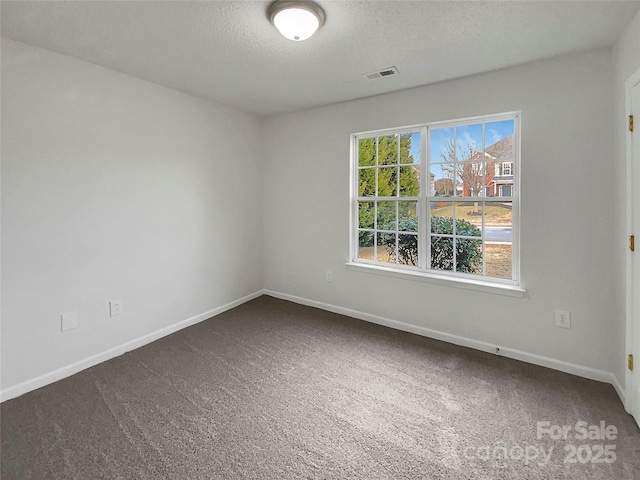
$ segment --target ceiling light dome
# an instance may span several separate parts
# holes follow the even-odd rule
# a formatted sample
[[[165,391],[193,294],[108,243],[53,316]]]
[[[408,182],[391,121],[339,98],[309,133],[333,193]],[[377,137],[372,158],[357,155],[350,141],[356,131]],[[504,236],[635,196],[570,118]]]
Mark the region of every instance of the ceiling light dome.
[[[302,41],[312,36],[319,27],[324,23],[325,15],[322,9],[316,4],[310,1],[278,0],[270,6],[268,12],[270,20],[283,36],[294,41]]]

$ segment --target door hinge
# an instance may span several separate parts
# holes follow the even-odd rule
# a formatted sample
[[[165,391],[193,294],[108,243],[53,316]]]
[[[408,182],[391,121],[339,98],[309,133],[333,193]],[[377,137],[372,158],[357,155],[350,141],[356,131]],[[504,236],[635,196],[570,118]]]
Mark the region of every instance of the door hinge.
[[[634,235],[630,235],[629,238],[629,247],[632,252],[635,250],[635,237]]]
[[[633,371],[634,364],[633,359],[633,354],[629,354],[628,357],[628,369],[631,371]]]
[[[629,122],[628,127],[630,132],[633,132],[634,130],[634,117],[633,115],[629,115]]]

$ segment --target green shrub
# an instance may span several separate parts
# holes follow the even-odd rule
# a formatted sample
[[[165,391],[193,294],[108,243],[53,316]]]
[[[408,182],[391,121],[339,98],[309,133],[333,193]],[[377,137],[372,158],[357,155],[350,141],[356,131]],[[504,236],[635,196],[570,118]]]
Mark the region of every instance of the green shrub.
[[[456,238],[456,249],[457,271],[467,273],[480,273],[482,265],[481,239]],[[453,271],[453,237],[431,236],[431,268]],[[398,241],[398,262],[407,265],[417,265],[418,251],[417,235],[404,234],[400,233]],[[453,218],[439,217],[431,216],[431,222],[432,234],[453,235]],[[481,232],[478,227],[465,220],[457,220],[456,225],[456,235],[471,236],[480,236]],[[418,232],[417,218],[404,218],[399,221],[399,231]],[[390,256],[395,256],[395,235],[383,235],[382,240]]]
[[[481,239],[464,239],[458,238],[456,241],[456,249],[457,271],[467,273],[480,273],[482,266],[482,253],[480,248],[482,244]],[[448,237],[440,237],[432,236],[431,252],[432,264],[432,268],[447,270],[453,270],[453,239]],[[453,219],[446,217],[437,217],[431,216],[431,223],[432,233],[449,235],[453,233]],[[460,236],[480,236],[481,232],[478,227],[465,220],[459,219],[456,223],[456,234]]]

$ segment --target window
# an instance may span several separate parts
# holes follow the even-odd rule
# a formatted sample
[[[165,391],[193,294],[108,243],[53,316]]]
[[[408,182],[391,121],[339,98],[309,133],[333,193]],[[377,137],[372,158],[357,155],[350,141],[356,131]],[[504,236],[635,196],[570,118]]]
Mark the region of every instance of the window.
[[[502,176],[511,176],[512,174],[513,162],[504,162],[500,163],[500,171],[499,175]]]
[[[512,196],[512,186],[510,185],[501,185],[500,188],[500,196],[503,197],[508,197]]]
[[[442,278],[476,280],[518,286],[518,237],[517,232],[519,205],[519,113],[497,115],[352,135],[353,166],[352,227],[352,263],[366,266],[381,266],[397,271]]]

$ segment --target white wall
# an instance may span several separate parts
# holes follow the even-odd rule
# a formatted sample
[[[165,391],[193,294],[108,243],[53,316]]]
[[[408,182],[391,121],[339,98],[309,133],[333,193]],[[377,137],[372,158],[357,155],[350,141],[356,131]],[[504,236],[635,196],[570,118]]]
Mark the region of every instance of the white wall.
[[[260,122],[252,116],[75,59],[2,38],[2,391],[13,389],[44,374],[50,381],[52,372],[257,292],[262,289],[262,247]],[[80,327],[61,334],[60,313],[78,310]],[[126,313],[110,320],[108,300],[122,297]]]
[[[639,65],[640,15],[636,16],[614,50],[567,56],[444,83],[258,121],[251,116],[68,57],[2,38],[2,392],[68,367],[195,316],[220,308],[264,288],[268,290],[458,336],[615,374],[622,384],[625,369],[617,353],[624,346],[624,214],[618,207],[624,202],[624,137],[617,131],[624,111],[622,83]],[[363,273],[348,270],[349,134],[360,131],[513,110],[522,110],[522,280],[528,294],[522,299]],[[555,328],[552,310],[558,306],[573,311],[571,331]],[[60,312],[79,310],[80,327],[61,334]],[[108,299],[124,298],[126,313],[113,319],[108,318]],[[324,282],[327,268],[334,272],[334,283]],[[615,169],[600,165],[613,157]]]
[[[282,294],[307,299],[465,338],[602,371],[620,373],[613,349],[619,346],[617,332],[624,321],[624,279],[616,250],[622,241],[611,234],[619,231],[621,218],[613,199],[620,187],[612,164],[613,136],[612,54],[607,50],[566,56],[411,90],[270,118],[265,123],[265,248],[265,288]],[[522,282],[528,293],[521,299],[347,270],[344,265],[349,259],[349,135],[355,132],[509,111],[522,110]],[[554,310],[557,306],[572,311],[572,328],[567,330],[554,327]],[[325,270],[333,270],[334,283],[325,282]]]
[[[620,240],[616,250],[616,269],[624,275],[626,259],[628,254],[627,241],[628,232],[625,219],[626,211],[626,136],[625,81],[640,68],[640,12],[638,12],[627,27],[614,47],[613,51],[615,64],[614,85],[614,138],[615,182],[617,186],[615,200],[617,204],[621,205],[617,235]],[[627,350],[625,338],[626,333],[624,324],[616,325],[616,344],[613,352],[621,352],[621,355],[616,355],[615,375],[623,381],[626,369],[626,356]]]

